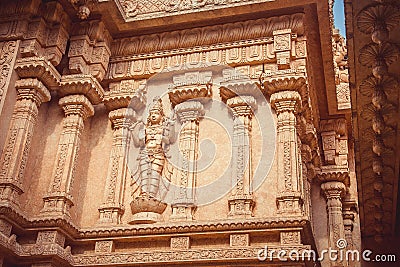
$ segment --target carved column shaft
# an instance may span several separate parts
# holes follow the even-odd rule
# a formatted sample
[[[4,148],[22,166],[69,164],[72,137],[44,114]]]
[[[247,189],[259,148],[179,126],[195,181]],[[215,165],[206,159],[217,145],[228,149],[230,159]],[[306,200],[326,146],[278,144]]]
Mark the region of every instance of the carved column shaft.
[[[63,108],[65,115],[63,122],[63,128],[59,142],[58,147],[54,171],[53,172],[53,181],[50,186],[49,192],[44,198],[44,207],[41,213],[56,215],[60,215],[64,214],[69,216],[69,209],[73,205],[71,193],[80,144],[80,137],[84,127],[84,120],[95,113],[92,105],[88,99],[82,95],[70,95],[60,99],[59,104]]]
[[[123,191],[125,187],[127,170],[127,162],[129,139],[129,128],[134,120],[135,112],[130,108],[119,108],[121,109],[114,110],[109,113],[109,119],[111,120],[113,129],[113,140],[109,163],[103,203],[99,209],[100,215],[100,223],[108,223],[117,224],[121,222],[121,217],[124,212],[123,200],[124,196]]]
[[[329,241],[329,246],[333,249],[338,247],[337,244],[338,240],[341,239],[345,240],[345,232],[342,211],[342,197],[346,190],[346,186],[342,182],[332,181],[322,183],[321,188],[327,200],[328,221]],[[343,263],[338,262],[337,265],[332,266],[344,266]]]
[[[38,109],[42,102],[46,102],[50,100],[50,93],[42,83],[36,79],[26,79],[18,80],[15,85],[18,94],[10,124],[3,153],[1,157],[0,182],[0,198],[1,200],[18,204],[18,196],[23,193],[23,188],[22,184],[26,165],[34,129],[38,114]]]
[[[298,144],[299,140],[296,128],[296,114],[301,102],[301,98],[299,93],[295,91],[281,91],[272,94],[270,100],[277,113],[277,142],[278,192],[277,202],[278,204],[278,212],[292,214],[301,214],[301,191],[299,163],[299,158],[301,155],[298,150],[299,148]]]
[[[254,205],[254,201],[252,195],[251,181],[253,176],[252,171],[252,166],[251,137],[253,112],[251,106],[251,104],[255,105],[255,99],[251,96],[242,96],[240,97],[235,97],[227,100],[227,104],[231,107],[234,120],[233,137],[233,158],[232,175],[233,189],[232,194],[229,200],[229,216],[252,216],[252,210]]]
[[[175,108],[178,118],[182,124],[182,128],[179,139],[179,148],[181,152],[179,156],[179,165],[181,169],[178,180],[179,189],[175,194],[174,202],[172,205],[172,218],[178,220],[193,219],[193,214],[196,207],[195,204],[195,191],[197,176],[198,141],[199,129],[199,122],[204,113],[204,106],[198,101],[186,101],[176,106]]]

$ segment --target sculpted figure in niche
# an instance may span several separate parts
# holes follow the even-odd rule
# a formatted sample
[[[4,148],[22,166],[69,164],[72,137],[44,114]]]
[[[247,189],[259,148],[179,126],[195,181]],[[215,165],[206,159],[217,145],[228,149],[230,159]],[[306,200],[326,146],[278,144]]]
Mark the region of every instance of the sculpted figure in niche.
[[[131,223],[150,223],[160,221],[160,216],[165,210],[167,205],[162,202],[168,190],[169,178],[172,172],[166,158],[166,153],[170,144],[174,142],[174,120],[165,117],[161,98],[154,99],[148,115],[146,125],[142,123],[135,126],[133,130],[133,139],[136,146],[140,147],[140,152],[138,158],[138,168],[133,176],[133,180],[137,187],[132,194],[136,196],[131,203],[131,208],[133,216]]]

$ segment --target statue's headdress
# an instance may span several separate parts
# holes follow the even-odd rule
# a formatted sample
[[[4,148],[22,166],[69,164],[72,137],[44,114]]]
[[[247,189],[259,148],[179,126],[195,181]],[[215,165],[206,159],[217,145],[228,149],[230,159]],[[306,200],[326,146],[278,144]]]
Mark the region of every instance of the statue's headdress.
[[[164,116],[163,107],[162,101],[160,97],[159,98],[158,96],[154,98],[153,101],[152,105],[149,111],[151,112],[152,111],[157,111],[163,116]]]

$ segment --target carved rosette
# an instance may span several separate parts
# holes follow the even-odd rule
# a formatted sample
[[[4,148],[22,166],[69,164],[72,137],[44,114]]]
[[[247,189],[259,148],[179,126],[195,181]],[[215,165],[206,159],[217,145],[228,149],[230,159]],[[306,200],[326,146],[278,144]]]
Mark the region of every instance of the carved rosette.
[[[257,92],[257,86],[253,83],[249,81],[247,82],[230,83],[222,85],[220,89],[220,94],[222,99],[230,108],[234,120],[233,137],[232,174],[232,193],[228,200],[229,210],[228,216],[233,217],[240,217],[244,218],[252,216],[255,203],[253,197],[251,185],[253,177],[252,168],[252,119],[256,105],[256,99],[251,94],[255,95]]]
[[[33,78],[17,80],[15,86],[17,90],[17,99],[7,135],[5,146],[0,161],[0,200],[18,205],[18,196],[23,193],[23,180],[31,143],[34,128],[38,114],[38,109],[42,103],[50,100],[50,93],[46,87],[37,79]]]
[[[277,153],[278,193],[277,199],[278,213],[280,213],[297,216],[302,214],[303,210],[302,204],[303,182],[301,176],[301,159],[300,146],[301,142],[296,129],[297,123],[296,115],[302,106],[302,98],[299,92],[305,88],[305,79],[301,77],[299,78],[290,78],[274,80],[264,83],[265,93],[270,94],[270,99],[271,105],[275,110],[277,114]]]
[[[83,95],[71,95],[63,97],[59,101],[59,105],[63,108],[65,115],[63,122],[63,127],[59,142],[53,175],[53,180],[50,186],[48,193],[44,198],[44,206],[41,212],[42,216],[70,216],[69,211],[73,204],[71,192],[73,184],[80,146],[80,139],[84,126],[84,120],[89,117],[94,115],[94,109],[88,98]]]

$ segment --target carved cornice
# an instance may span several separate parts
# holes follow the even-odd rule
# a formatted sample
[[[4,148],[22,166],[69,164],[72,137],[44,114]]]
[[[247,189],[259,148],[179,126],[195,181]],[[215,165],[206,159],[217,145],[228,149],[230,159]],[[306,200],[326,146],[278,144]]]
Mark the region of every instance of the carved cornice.
[[[66,75],[62,76],[60,84],[59,94],[62,96],[73,94],[83,94],[89,99],[92,104],[99,104],[103,99],[104,95],[104,91],[102,87],[98,81],[91,75],[83,75],[78,74],[74,75]]]
[[[30,57],[28,58],[22,58],[17,60],[15,67],[15,69],[20,78],[36,78],[42,82],[47,87],[51,89],[57,89],[60,83],[61,76],[52,64],[43,57]]]
[[[197,28],[178,31],[167,32],[160,34],[143,35],[139,37],[126,38],[114,40],[111,51],[114,59],[131,55],[146,54],[151,52],[162,51],[177,49],[182,49],[192,47],[202,47],[210,45],[220,44],[242,40],[265,38],[265,36],[272,36],[273,31],[288,28],[299,35],[303,35],[304,31],[303,24],[303,14],[299,14],[288,15],[277,17],[267,18],[242,22],[230,23],[223,25]]]
[[[110,83],[109,87],[110,91],[105,92],[104,103],[109,110],[111,110],[128,107],[132,108],[136,111],[138,111],[145,107],[146,101],[146,95],[147,91],[146,84],[146,80],[136,81],[138,80],[124,80],[114,83]]]
[[[44,102],[50,101],[51,97],[50,93],[46,87],[44,86],[42,82],[35,78],[28,78],[26,79],[21,79],[16,81],[15,84],[15,88],[17,89],[18,95],[18,99],[31,99],[35,102],[38,107]]]

